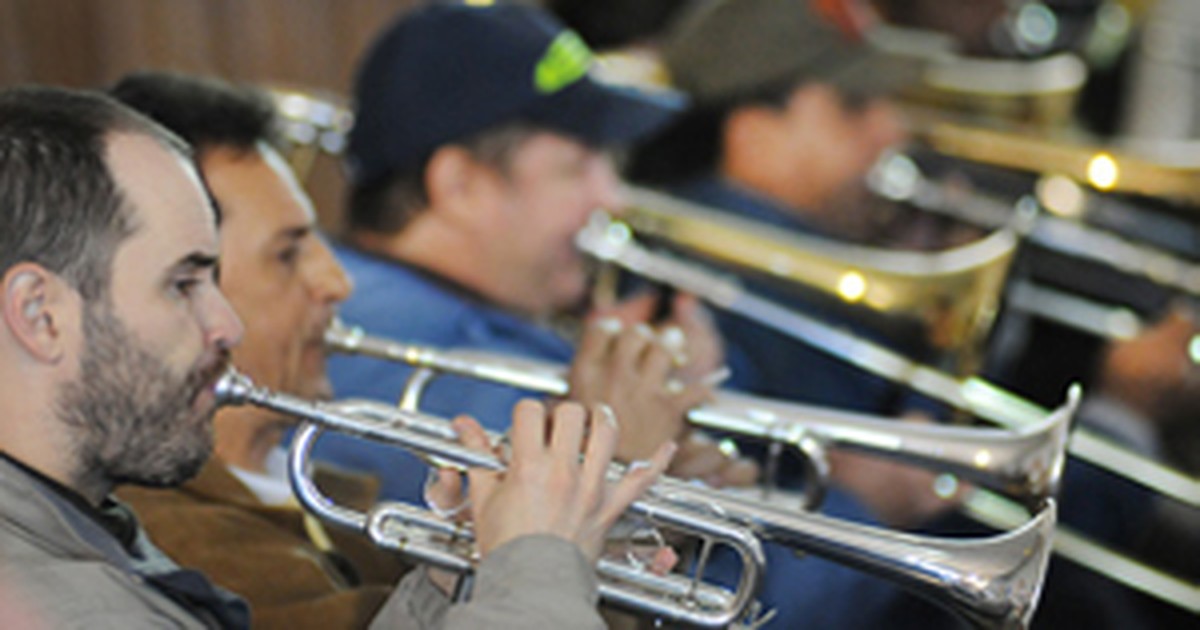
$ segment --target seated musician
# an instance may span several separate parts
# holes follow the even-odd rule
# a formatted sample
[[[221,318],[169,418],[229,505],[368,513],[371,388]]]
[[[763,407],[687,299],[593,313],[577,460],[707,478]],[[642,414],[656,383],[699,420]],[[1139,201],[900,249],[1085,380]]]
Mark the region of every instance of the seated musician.
[[[1097,364],[1093,387],[1079,410],[1077,422],[1105,439],[1193,476],[1198,470],[1185,459],[1196,455],[1185,450],[1197,431],[1195,410],[1200,402],[1200,386],[1189,346],[1200,331],[1193,312],[1181,305],[1164,305],[1142,332],[1131,339],[1109,341]],[[1074,457],[1067,462],[1060,499],[1060,523],[1094,541],[1184,579],[1197,579],[1200,567],[1196,552],[1200,545],[1200,510],[1167,496],[1160,496],[1132,480],[1145,472],[1133,471],[1133,478],[1125,478]],[[1054,558],[1037,620],[1047,628],[1074,622],[1097,628],[1170,627],[1191,622],[1191,616],[1182,609],[1143,595],[1097,571]]]
[[[823,20],[806,3],[781,0],[714,1],[685,15],[663,45],[662,57],[675,86],[692,96],[692,108],[669,129],[639,149],[630,176],[669,190],[672,194],[778,229],[862,242],[879,229],[880,214],[861,198],[862,179],[882,151],[904,139],[903,126],[888,93],[917,79],[917,64],[879,52]],[[745,355],[746,361],[735,365],[735,384],[765,395],[875,413],[898,413],[896,389],[883,380],[760,325],[735,316],[717,314],[722,335]],[[837,322],[845,311],[755,282],[748,285],[798,310]]]
[[[572,238],[592,210],[620,203],[617,177],[600,147],[630,140],[666,118],[656,102],[595,83],[587,74],[586,48],[542,13],[532,8],[498,4],[489,7],[431,6],[413,13],[390,28],[374,45],[360,71],[355,93],[356,121],[347,149],[352,182],[346,243],[334,249],[355,280],[356,289],[341,310],[343,319],[375,336],[443,348],[461,348],[570,365],[572,396],[597,397],[617,409],[633,441],[617,457],[635,457],[659,438],[638,426],[658,414],[680,415],[700,397],[667,390],[670,361],[647,327],[588,325],[577,348],[550,324],[554,314],[573,308],[585,297],[588,279]],[[786,628],[806,621],[825,627],[853,622],[859,604],[891,588],[851,568],[809,557],[798,563],[791,550],[770,544],[767,607],[778,609],[776,623]],[[470,413],[499,431],[508,423],[494,412],[527,393],[516,388],[446,375],[429,383],[420,408],[436,414]],[[385,496],[419,498],[421,461],[401,461],[383,449],[334,436],[317,445],[317,456],[382,477]],[[396,402],[412,369],[385,361],[356,357],[332,357],[329,372],[338,395]],[[730,484],[748,481],[754,469],[728,460],[711,444],[684,439],[671,474]],[[694,303],[683,297],[671,304],[673,318],[691,344],[688,353],[702,375],[713,368],[716,343]],[[623,383],[645,385],[649,400],[605,391]],[[539,93],[534,87],[542,76],[562,79]],[[839,515],[865,516],[848,499]],[[622,304],[622,312],[645,308],[645,301]],[[391,486],[389,470],[408,470]]]
[[[262,94],[218,83],[173,75],[148,73],[126,77],[111,90],[115,97],[176,133],[193,147],[200,171],[221,213],[222,290],[242,319],[246,334],[231,354],[235,364],[258,384],[308,399],[330,398],[332,389],[326,376],[322,335],[337,306],[351,291],[351,283],[315,230],[313,209],[277,149],[274,104]],[[214,418],[215,454],[194,478],[170,490],[127,486],[117,494],[136,511],[157,545],[176,561],[199,570],[251,603],[256,627],[364,627],[384,601],[405,567],[359,534],[325,527],[296,503],[286,475],[285,454],[278,444],[292,419],[248,406],[219,409]],[[324,469],[321,482],[328,491],[362,511],[376,500],[377,483],[371,478]]]
[[[131,511],[111,495],[117,485],[173,487],[200,472],[213,448],[214,385],[243,333],[242,324],[216,284],[218,261],[217,211],[202,185],[189,148],[174,135],[103,96],[47,88],[23,88],[0,93],[0,359],[0,582],[50,628],[115,627],[248,628],[251,613],[244,601],[191,570],[180,568],[153,544]],[[603,627],[595,612],[595,578],[591,566],[608,526],[666,465],[671,448],[661,449],[648,467],[629,474],[607,493],[601,480],[618,428],[573,404],[555,409],[553,431],[540,404],[528,403],[515,411],[512,464],[531,473],[518,476],[473,471],[470,489],[481,561],[471,602],[453,607],[422,571],[407,576],[374,621],[381,627]],[[286,190],[288,182],[256,144],[247,155],[247,175]],[[308,220],[300,203],[256,224],[267,231],[288,220],[303,236]],[[465,445],[489,451],[478,424],[463,418],[455,423]],[[297,238],[316,250],[318,266],[335,273],[315,241]],[[264,580],[313,563],[300,558]],[[582,471],[569,480],[550,478],[550,470]],[[250,253],[239,251],[238,269],[256,266]],[[319,385],[318,367],[303,372]],[[548,449],[547,439],[566,448]],[[242,216],[245,230],[256,223]]]
[[[579,351],[549,324],[553,316],[578,307],[589,285],[584,261],[572,239],[594,210],[620,204],[617,177],[604,147],[619,145],[661,126],[676,110],[676,101],[601,84],[589,75],[590,54],[585,45],[541,10],[519,5],[476,7],[446,4],[425,7],[405,16],[375,42],[358,75],[355,125],[348,146],[352,187],[346,244],[334,248],[358,287],[342,308],[344,320],[380,337],[447,348],[468,347],[571,364],[572,398],[609,404],[625,422],[618,459],[637,460],[682,431],[684,411],[710,395],[711,387],[688,378],[720,365],[719,345],[696,302],[681,298],[673,320],[689,342],[689,365],[676,372],[677,353],[648,326],[623,326],[609,318],[590,318]],[[514,389],[461,378],[438,378],[428,388],[420,408],[435,414],[468,413],[495,431],[507,428],[506,409],[526,393]],[[318,456],[380,476],[388,497],[421,497],[423,463],[333,435],[316,446]],[[396,401],[411,370],[387,362],[332,357],[329,370],[338,395]],[[730,461],[712,444],[684,440],[673,473],[697,473],[719,482],[746,482],[756,474],[753,466]],[[689,384],[678,391],[667,386],[676,375]],[[417,477],[387,473],[397,469],[411,470]]]

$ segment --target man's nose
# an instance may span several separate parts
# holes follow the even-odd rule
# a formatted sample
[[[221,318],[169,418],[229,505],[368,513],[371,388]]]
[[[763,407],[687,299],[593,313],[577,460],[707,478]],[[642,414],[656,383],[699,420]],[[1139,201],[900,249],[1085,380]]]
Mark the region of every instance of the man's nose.
[[[227,349],[235,347],[241,340],[244,334],[244,327],[239,317],[223,294],[218,292],[205,317],[206,333],[206,341],[209,345]]]
[[[327,244],[322,240],[318,240],[314,251],[312,263],[309,267],[309,272],[308,282],[310,291],[316,301],[325,304],[335,304],[345,301],[351,294],[354,287],[352,280]]]

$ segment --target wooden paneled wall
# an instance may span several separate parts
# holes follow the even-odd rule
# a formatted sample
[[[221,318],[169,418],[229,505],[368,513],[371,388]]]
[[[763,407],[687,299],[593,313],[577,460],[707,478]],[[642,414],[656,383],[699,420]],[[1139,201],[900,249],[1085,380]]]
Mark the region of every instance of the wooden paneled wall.
[[[23,83],[43,83],[79,87],[100,87],[111,83],[126,73],[137,69],[160,68],[214,75],[241,82],[280,83],[348,94],[356,61],[376,33],[403,11],[420,4],[423,0],[0,0],[0,87]],[[317,203],[323,226],[334,229],[342,202],[342,181],[336,160],[324,158],[316,163],[307,183]]]

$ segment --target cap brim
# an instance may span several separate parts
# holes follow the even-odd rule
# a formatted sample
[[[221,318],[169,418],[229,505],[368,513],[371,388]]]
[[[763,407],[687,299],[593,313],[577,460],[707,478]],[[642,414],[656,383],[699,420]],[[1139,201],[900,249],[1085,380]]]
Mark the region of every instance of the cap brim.
[[[897,93],[905,89],[921,83],[926,63],[922,60],[912,57],[888,54],[865,47],[861,47],[851,52],[843,51],[843,60],[833,67],[829,67],[821,78],[847,92],[864,96],[884,96]]]
[[[592,146],[622,145],[643,138],[663,127],[685,108],[686,100],[681,94],[673,92],[645,92],[629,88],[601,83],[589,76],[556,94],[540,101],[521,114],[525,118],[575,137]]]

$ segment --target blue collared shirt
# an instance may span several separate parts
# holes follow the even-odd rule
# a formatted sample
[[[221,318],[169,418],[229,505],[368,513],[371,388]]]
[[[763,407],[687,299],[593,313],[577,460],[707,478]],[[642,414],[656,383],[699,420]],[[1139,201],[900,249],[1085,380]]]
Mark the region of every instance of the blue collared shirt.
[[[423,271],[338,244],[334,252],[356,282],[356,292],[339,309],[344,323],[361,326],[373,336],[447,349],[463,348],[568,364],[575,351],[570,343],[545,327],[489,304],[469,291]],[[371,472],[381,479],[383,496],[412,500],[419,499],[428,470],[418,459],[392,448],[344,436],[329,435],[320,439],[314,455],[351,468]],[[463,414],[470,415],[491,431],[504,432],[510,424],[511,410],[521,398],[543,396],[477,380],[443,375],[429,384],[421,401],[421,411],[448,418]],[[398,363],[363,357],[333,356],[329,362],[329,375],[339,398],[363,398],[397,403],[413,368]]]
[[[734,314],[717,311],[716,316],[719,329],[731,350],[728,354],[735,377],[733,384],[748,391],[771,397],[878,414],[896,412],[898,391],[896,387],[883,379],[774,330]],[[816,233],[818,229],[795,212],[791,212],[766,197],[714,176],[695,178],[671,191],[686,199],[748,219],[793,232]],[[755,294],[828,323],[839,323],[839,316],[800,296],[783,292],[759,282],[747,281],[746,286]],[[849,326],[854,333],[867,334],[863,329]]]
[[[356,282],[356,291],[340,310],[347,324],[360,325],[372,335],[447,349],[464,348],[567,364],[575,354],[571,343],[534,321],[521,318],[489,304],[468,290],[410,266],[342,246],[335,246],[336,255]],[[792,550],[769,543],[765,548],[772,570],[761,595],[766,607],[780,610],[773,627],[787,628],[802,622],[812,622],[815,627],[846,626],[868,602],[885,602],[894,592],[894,588],[853,568],[812,557],[799,561]],[[428,469],[420,460],[397,449],[344,436],[326,434],[315,448],[316,457],[355,469],[371,472],[380,477],[382,497],[420,502]],[[523,397],[540,395],[480,381],[448,376],[437,379],[428,387],[421,410],[445,417],[469,413],[491,431],[507,430],[513,405]],[[328,368],[338,397],[397,401],[412,369],[395,363],[362,357],[333,357]],[[847,495],[832,489],[822,512],[862,522],[871,520],[862,506]],[[732,554],[716,553],[710,568],[731,579],[739,571]]]

